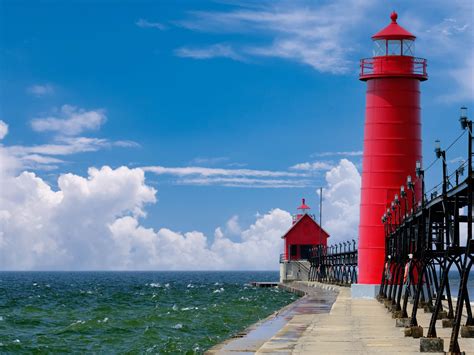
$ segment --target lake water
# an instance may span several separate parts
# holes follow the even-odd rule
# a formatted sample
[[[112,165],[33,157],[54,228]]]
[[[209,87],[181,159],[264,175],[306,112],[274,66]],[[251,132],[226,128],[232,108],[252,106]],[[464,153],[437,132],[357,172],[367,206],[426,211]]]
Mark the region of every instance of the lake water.
[[[30,352],[101,352],[200,353],[295,300],[297,296],[275,288],[254,288],[247,284],[252,281],[278,281],[278,272],[0,272],[0,353],[17,351]]]

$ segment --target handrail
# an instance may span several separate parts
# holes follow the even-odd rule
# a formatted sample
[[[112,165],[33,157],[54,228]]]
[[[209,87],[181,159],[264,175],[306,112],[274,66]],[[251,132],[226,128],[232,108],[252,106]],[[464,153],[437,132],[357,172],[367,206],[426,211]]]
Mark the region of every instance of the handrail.
[[[394,75],[412,75],[419,76],[426,80],[427,76],[427,60],[423,58],[403,56],[383,56],[379,57],[365,58],[360,60],[360,75],[361,79],[375,76]]]
[[[280,255],[280,261],[278,262],[283,263],[285,261],[286,261],[285,255],[286,254],[282,253]]]

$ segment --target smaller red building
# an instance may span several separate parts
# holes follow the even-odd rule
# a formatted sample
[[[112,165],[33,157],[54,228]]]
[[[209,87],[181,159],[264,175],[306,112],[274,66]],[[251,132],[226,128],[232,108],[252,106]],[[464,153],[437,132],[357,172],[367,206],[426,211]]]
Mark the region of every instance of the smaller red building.
[[[327,246],[327,238],[329,238],[329,234],[323,229],[319,225],[315,220],[314,215],[309,214],[310,207],[305,203],[305,199],[303,197],[301,206],[298,207],[298,213],[293,216],[293,225],[282,237],[284,240],[284,260],[306,260],[309,258],[311,249],[318,245],[322,245]]]

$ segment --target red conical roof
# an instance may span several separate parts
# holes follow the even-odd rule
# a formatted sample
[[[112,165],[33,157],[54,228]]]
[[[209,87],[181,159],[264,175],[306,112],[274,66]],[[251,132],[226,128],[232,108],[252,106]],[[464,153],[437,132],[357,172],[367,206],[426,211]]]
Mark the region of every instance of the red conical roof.
[[[404,28],[397,24],[397,20],[398,16],[394,10],[390,17],[392,21],[388,26],[383,29],[371,37],[374,39],[413,39],[417,38],[413,34],[406,30]]]
[[[305,204],[305,200],[303,197],[302,202],[301,206],[300,206],[296,209],[300,210],[301,208],[301,210],[306,209],[310,209],[310,207],[309,206]]]

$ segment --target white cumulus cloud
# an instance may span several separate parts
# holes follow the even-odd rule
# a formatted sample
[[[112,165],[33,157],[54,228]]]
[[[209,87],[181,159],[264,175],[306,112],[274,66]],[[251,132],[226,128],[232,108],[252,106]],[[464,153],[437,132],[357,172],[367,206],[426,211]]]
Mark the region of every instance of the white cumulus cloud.
[[[323,227],[331,236],[329,242],[330,244],[353,239],[357,241],[358,237],[360,199],[361,177],[355,165],[350,161],[346,159],[341,159],[338,165],[326,173],[326,186],[323,191]]]
[[[44,181],[33,173],[24,172],[17,176],[2,176],[0,198],[0,269],[84,269],[105,268],[110,265],[120,263],[115,254],[109,252],[110,236],[108,225],[123,217],[138,218],[145,215],[144,208],[145,204],[155,202],[155,190],[144,183],[144,174],[142,170],[123,167],[116,169],[105,167],[100,169],[90,168],[86,178],[72,174],[62,174],[58,180],[58,190],[54,190]]]
[[[144,169],[121,167],[115,169],[105,166],[99,169],[91,167],[85,177],[70,173],[60,175],[54,188],[35,173],[24,171],[19,175],[8,169],[1,169],[0,177],[0,269],[10,270],[188,270],[277,269],[282,245],[281,237],[291,225],[292,219],[290,213],[278,208],[256,216],[255,222],[248,226],[242,226],[237,215],[232,216],[222,227],[216,227],[213,237],[196,230],[184,232],[173,231],[167,228],[154,229],[146,226],[146,206],[156,203],[156,190],[146,183]],[[324,226],[331,235],[331,243],[356,238],[359,210],[360,176],[353,163],[343,158],[339,164],[326,174],[327,186],[324,191]],[[13,159],[7,150],[1,149],[0,158]]]
[[[25,171],[17,175],[3,171],[0,177],[0,269],[9,270],[84,270],[111,269],[118,270],[171,269],[200,270],[213,269],[217,270],[234,269],[277,269],[278,257],[282,247],[281,235],[291,226],[291,217],[289,213],[280,209],[274,209],[263,215],[259,215],[253,224],[245,228],[240,227],[237,215],[230,218],[223,228],[217,228],[213,239],[198,231],[178,232],[165,228],[154,230],[141,224],[146,215],[146,205],[156,203],[156,190],[146,184],[144,171],[139,168],[131,169],[125,166],[115,169],[105,166],[99,169],[90,168],[86,177],[74,174],[62,174],[57,180],[57,188],[53,188],[40,177],[33,173]],[[8,151],[2,150],[0,154],[8,157]]]

